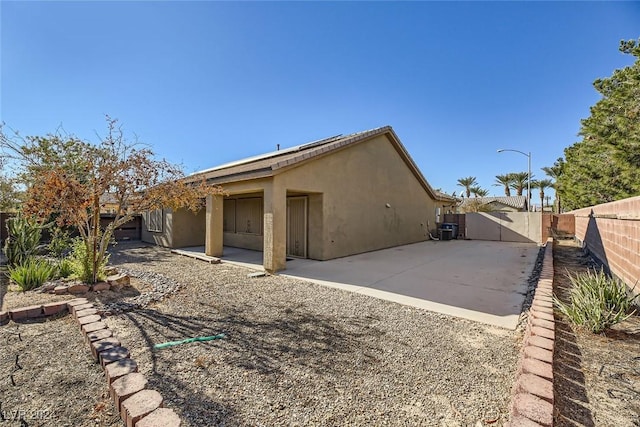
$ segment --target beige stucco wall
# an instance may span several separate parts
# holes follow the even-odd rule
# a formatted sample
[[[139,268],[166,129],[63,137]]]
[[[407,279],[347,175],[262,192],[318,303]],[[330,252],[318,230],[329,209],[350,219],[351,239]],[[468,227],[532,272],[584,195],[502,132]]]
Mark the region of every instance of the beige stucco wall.
[[[144,242],[151,243],[165,247],[173,247],[172,236],[173,211],[170,209],[165,209],[163,212],[163,225],[161,233],[148,231],[144,214],[142,217],[142,221],[141,240]]]
[[[317,259],[330,259],[425,240],[427,236],[427,224],[435,226],[435,201],[429,197],[388,139],[383,135],[347,148],[289,170],[278,176],[279,182],[291,191],[322,193],[321,200],[310,200],[310,211],[322,205],[322,215],[309,222],[309,255]],[[311,247],[321,237],[322,246]]]
[[[325,259],[323,256],[323,249],[324,241],[323,237],[324,229],[323,212],[324,214],[323,199],[323,194],[308,194],[308,227],[307,250],[307,254],[308,258],[320,260]]]
[[[243,248],[262,251],[264,239],[263,234],[251,234],[239,232],[234,233],[230,232],[224,232],[223,237],[224,246]],[[232,199],[237,200],[241,198],[258,198],[262,199],[262,203],[264,203],[262,192],[251,191],[244,188],[243,190],[243,185],[234,184],[236,185],[225,186],[225,189],[228,193],[241,191],[239,194],[233,194],[224,198],[225,202]],[[261,180],[261,183],[264,184],[265,180]],[[254,182],[252,188],[257,184]]]
[[[232,233],[224,232],[223,242],[225,246],[235,247],[256,250],[261,251],[263,248],[263,235],[259,235],[238,233]]]
[[[175,211],[171,209],[164,209],[163,216],[163,227],[162,232],[152,232],[147,230],[147,226],[143,218],[141,237],[142,241],[166,247],[176,248],[192,246],[199,246],[204,245],[205,235],[205,218],[206,212],[204,208],[195,213],[185,209],[180,209]]]
[[[195,246],[201,246],[205,244],[206,213],[206,209],[202,208],[198,212],[194,213],[187,209],[180,209],[173,212],[172,247],[177,248]]]
[[[484,213],[466,213],[465,217],[466,225],[466,235],[467,239],[480,240],[541,243],[542,237],[542,215],[538,212],[486,212]]]
[[[286,238],[282,220],[273,217],[274,213],[286,214],[286,201],[283,195],[292,196],[306,195],[308,199],[308,258],[324,260],[426,240],[428,236],[428,228],[435,229],[436,206],[442,206],[441,215],[448,209],[430,197],[386,136],[382,135],[299,165],[279,173],[276,177],[221,184],[229,196],[260,194],[265,197],[263,236],[224,233],[224,245],[261,250],[267,241],[281,253]],[[155,240],[144,240],[173,247],[195,245],[195,235],[199,233],[204,241],[206,220],[197,216],[193,218],[182,215],[172,215],[170,211],[165,217],[166,222],[173,223],[172,233],[165,229],[162,236],[150,236]],[[277,193],[278,197],[275,205],[271,203],[267,206],[266,199]],[[278,225],[272,235],[266,235],[272,224]],[[178,234],[185,237],[175,239]],[[150,234],[143,231],[143,236]]]

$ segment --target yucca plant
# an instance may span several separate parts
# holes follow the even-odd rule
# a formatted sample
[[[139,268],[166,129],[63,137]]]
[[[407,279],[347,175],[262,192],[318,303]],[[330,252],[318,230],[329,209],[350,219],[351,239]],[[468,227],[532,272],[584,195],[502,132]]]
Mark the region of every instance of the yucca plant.
[[[51,238],[49,244],[47,245],[47,249],[50,255],[60,259],[64,257],[65,254],[69,252],[71,248],[72,240],[68,231],[63,229],[59,227],[54,227],[51,233]]]
[[[21,264],[16,266],[9,266],[8,271],[9,278],[23,291],[27,291],[36,288],[40,286],[54,275],[56,271],[56,266],[44,259],[29,258]]]
[[[556,306],[570,321],[594,333],[599,333],[612,326],[625,320],[635,312],[634,304],[640,295],[632,296],[625,283],[618,279],[606,275],[601,268],[599,271],[589,270],[585,273],[573,275],[567,272],[572,285],[569,303],[564,303],[555,294],[553,298]]]
[[[8,233],[8,237],[5,242],[4,251],[9,266],[18,266],[23,264],[30,258],[37,254],[43,247],[40,243],[42,235],[42,231],[45,227],[25,217],[19,213],[14,217],[9,219],[6,224]]]

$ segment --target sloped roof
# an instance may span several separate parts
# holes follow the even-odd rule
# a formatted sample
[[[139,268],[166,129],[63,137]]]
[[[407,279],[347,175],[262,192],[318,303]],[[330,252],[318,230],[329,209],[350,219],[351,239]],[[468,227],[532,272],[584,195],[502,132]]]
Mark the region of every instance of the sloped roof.
[[[458,201],[459,199],[454,196],[450,195],[438,190],[435,190],[436,195],[437,195],[439,200],[454,202]]]
[[[477,203],[483,205],[493,203],[495,202],[518,209],[527,209],[526,200],[526,196],[497,196],[495,197],[476,197],[466,198],[461,201],[460,207],[464,207],[470,203]]]
[[[439,200],[451,201],[453,198],[435,191],[426,180],[390,126],[385,126],[344,136],[338,135],[289,148],[263,154],[224,164],[194,173],[192,177],[204,177],[209,183],[218,184],[268,177],[275,175],[303,163],[337,151],[380,135],[385,135],[423,187],[434,199]]]

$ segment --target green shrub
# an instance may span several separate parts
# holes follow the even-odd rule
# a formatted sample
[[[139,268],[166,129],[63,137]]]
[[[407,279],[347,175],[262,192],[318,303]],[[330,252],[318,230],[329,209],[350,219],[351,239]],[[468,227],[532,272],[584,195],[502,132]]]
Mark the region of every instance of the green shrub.
[[[554,302],[557,308],[575,324],[581,326],[594,333],[599,333],[612,326],[625,320],[635,312],[633,308],[635,301],[640,295],[631,296],[625,283],[615,278],[608,277],[601,268],[600,272],[590,270],[585,273],[573,275],[568,273],[572,286],[570,293],[570,300],[568,304],[562,302],[554,295]]]
[[[68,232],[64,230],[59,227],[55,227],[52,232],[51,236],[51,240],[47,246],[47,249],[51,255],[57,258],[62,258],[65,253],[71,249],[72,240]]]
[[[85,283],[92,283],[92,265],[91,254],[87,250],[85,243],[81,238],[75,238],[72,242],[72,252],[68,258],[74,276]],[[98,266],[97,271],[97,276],[98,280],[102,280],[106,277],[105,268],[108,262],[109,257],[107,254]]]
[[[40,286],[49,279],[54,276],[56,267],[46,260],[45,259],[29,258],[21,264],[16,266],[10,266],[8,269],[8,277],[23,291],[27,291],[36,288]]]
[[[5,242],[4,251],[9,266],[18,266],[26,263],[28,259],[37,254],[43,247],[40,243],[43,226],[25,217],[21,214],[17,214],[16,216],[7,220],[7,225],[8,237]]]
[[[56,276],[59,278],[67,278],[74,274],[72,262],[66,258],[62,258],[57,261],[56,270]]]

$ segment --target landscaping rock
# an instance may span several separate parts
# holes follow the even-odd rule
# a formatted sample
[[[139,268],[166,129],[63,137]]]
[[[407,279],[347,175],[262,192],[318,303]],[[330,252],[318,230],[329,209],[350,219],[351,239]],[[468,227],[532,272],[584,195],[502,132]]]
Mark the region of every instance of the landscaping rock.
[[[124,400],[121,405],[121,418],[127,427],[134,427],[140,419],[162,406],[163,398],[156,390],[143,390]]]
[[[94,359],[99,360],[99,354],[108,350],[121,345],[120,341],[114,337],[109,337],[104,339],[91,342],[90,346],[92,355],[93,355]]]
[[[111,330],[107,329],[101,329],[94,331],[86,334],[86,339],[89,343],[95,341],[111,337],[113,334]]]
[[[115,275],[109,276],[107,277],[107,281],[110,286],[116,289],[119,289],[125,286],[129,286],[130,284],[130,280],[129,276],[125,274],[120,273]]]
[[[517,394],[514,399],[514,404],[515,412],[544,426],[551,426],[553,423],[553,406],[552,404],[533,395],[529,394]]]
[[[85,324],[81,327],[83,333],[86,335],[92,332],[94,332],[102,329],[106,329],[107,325],[103,322],[101,321],[97,321],[97,322]]]
[[[98,283],[97,283],[92,286],[92,290],[95,292],[100,291],[105,291],[110,289],[110,287],[109,283],[105,282],[100,282]]]
[[[28,318],[32,318],[41,317],[43,314],[42,310],[42,306],[38,305],[39,306],[31,306],[18,308],[9,310],[9,314],[10,318],[14,321]]]
[[[109,364],[117,361],[123,359],[128,358],[130,355],[129,351],[127,348],[120,346],[116,346],[105,350],[99,353],[99,362],[103,367]]]
[[[180,419],[176,413],[172,409],[164,408],[159,408],[154,411],[140,420],[136,425],[136,427],[179,427],[181,423]]]
[[[84,325],[91,323],[97,322],[101,320],[101,317],[97,315],[87,315],[89,316],[80,317],[77,319],[81,327]]]
[[[147,379],[143,374],[137,373],[130,373],[116,380],[111,384],[110,389],[111,397],[118,412],[120,413],[122,402],[127,398],[144,389],[147,383]]]
[[[121,268],[122,275],[126,275],[127,278],[134,277],[153,286],[153,290],[141,294],[135,297],[129,298],[124,301],[111,302],[104,304],[105,314],[119,314],[145,307],[152,303],[158,302],[170,295],[176,293],[180,286],[179,283],[163,275],[147,271],[140,271]]]
[[[39,290],[40,292],[45,293],[54,290],[59,285],[55,282],[47,282],[41,286]]]
[[[518,378],[515,391],[533,394],[546,400],[552,403],[554,398],[553,391],[553,382],[531,374],[524,374]]]
[[[79,294],[88,292],[91,288],[87,285],[83,284],[73,284],[68,287],[67,292],[73,294]]]
[[[70,288],[66,285],[60,285],[54,287],[54,293],[57,295],[65,294],[68,293],[68,288]]]
[[[532,345],[527,345],[529,346],[524,347],[524,353],[526,357],[536,359],[550,364],[553,363],[553,352],[549,350]]]
[[[87,309],[77,310],[75,312],[75,317],[78,318],[84,317],[92,315],[95,315],[99,312],[94,308],[85,308]]]
[[[109,276],[113,276],[119,273],[116,267],[111,266],[107,266],[104,270],[106,275]]]
[[[10,319],[9,313],[2,311],[0,311],[0,325],[4,325],[8,323]]]
[[[42,306],[43,314],[46,316],[54,315],[68,310],[68,307],[66,302],[54,302],[52,303],[43,304]]]
[[[86,309],[90,309],[94,308],[94,305],[91,303],[84,303],[86,304],[75,305],[70,307],[70,312],[75,315],[75,314],[77,311],[81,311]]]
[[[85,298],[76,298],[65,302],[69,308],[71,312],[72,311],[71,308],[80,305],[87,304],[90,302]]]
[[[131,373],[135,373],[138,372],[138,366],[135,360],[128,358],[124,358],[111,363],[104,366],[105,376],[106,374],[108,385],[119,378]]]

